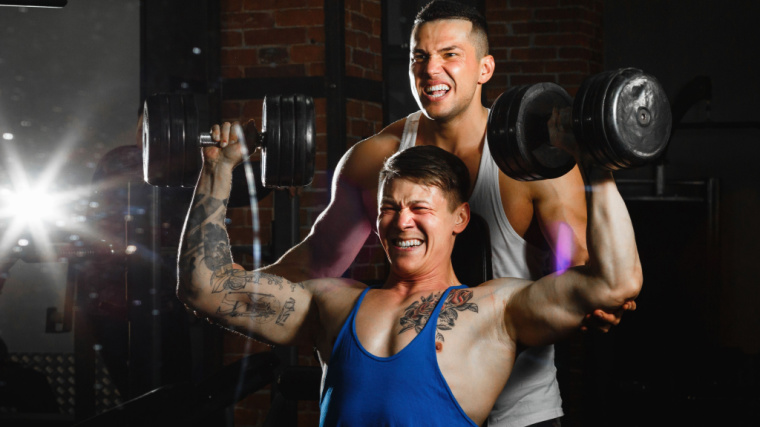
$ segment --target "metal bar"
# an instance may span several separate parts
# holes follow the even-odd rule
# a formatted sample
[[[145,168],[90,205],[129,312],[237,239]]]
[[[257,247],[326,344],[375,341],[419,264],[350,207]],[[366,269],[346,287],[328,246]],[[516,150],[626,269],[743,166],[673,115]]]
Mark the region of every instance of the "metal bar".
[[[383,86],[383,82],[368,79],[346,76],[344,79],[344,92],[346,98],[379,103],[383,103],[384,99]]]
[[[324,6],[326,46],[325,48],[327,99],[327,165],[328,175],[332,175],[331,171],[334,171],[340,159],[346,150],[346,134],[345,129],[346,119],[344,83],[345,73],[345,0],[336,0],[334,1],[325,1]]]
[[[5,1],[0,4],[0,6],[32,7],[45,8],[62,8],[66,6],[69,0],[26,0],[24,1]]]

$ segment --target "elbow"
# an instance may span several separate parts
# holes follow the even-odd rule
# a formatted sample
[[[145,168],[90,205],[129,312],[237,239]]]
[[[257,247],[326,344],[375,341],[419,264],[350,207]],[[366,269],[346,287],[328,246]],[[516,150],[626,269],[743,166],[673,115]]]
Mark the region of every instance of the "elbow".
[[[609,283],[615,302],[621,304],[625,302],[630,301],[638,297],[643,285],[643,274],[640,263],[637,262],[631,269],[621,274],[617,274],[612,283]]]

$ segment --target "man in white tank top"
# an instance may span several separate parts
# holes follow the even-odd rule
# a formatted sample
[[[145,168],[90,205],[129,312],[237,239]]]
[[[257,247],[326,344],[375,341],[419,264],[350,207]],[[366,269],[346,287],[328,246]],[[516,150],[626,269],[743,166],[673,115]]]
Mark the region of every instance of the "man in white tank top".
[[[488,111],[481,103],[482,86],[493,76],[495,61],[489,53],[485,21],[478,11],[458,3],[434,1],[419,12],[410,39],[410,80],[412,91],[422,110],[388,126],[379,133],[351,147],[340,161],[333,177],[331,202],[312,227],[310,234],[275,263],[262,269],[266,273],[282,276],[293,282],[322,277],[340,277],[350,265],[372,231],[376,232],[378,177],[385,159],[401,149],[416,145],[435,145],[460,157],[468,168],[472,185],[470,200],[472,210],[485,218],[489,224],[493,254],[494,277],[511,277],[534,279],[541,277],[545,255],[536,246],[546,241],[553,251],[566,254],[563,260],[568,265],[584,264],[588,256],[585,244],[586,209],[583,181],[577,168],[559,179],[531,182],[517,182],[499,171],[491,157],[485,139]],[[517,427],[558,424],[558,417],[563,415],[557,382],[553,346],[525,350],[517,359],[510,379],[488,419],[488,425]],[[598,311],[587,317],[588,324],[607,331],[615,320],[615,315]],[[223,142],[229,140],[230,123],[214,129]]]

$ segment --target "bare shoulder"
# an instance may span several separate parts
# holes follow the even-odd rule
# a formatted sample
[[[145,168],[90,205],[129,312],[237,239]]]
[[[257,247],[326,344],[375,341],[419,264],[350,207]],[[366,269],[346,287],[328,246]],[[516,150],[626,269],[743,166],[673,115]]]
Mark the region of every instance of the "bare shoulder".
[[[319,314],[320,322],[328,336],[335,336],[344,323],[362,292],[368,287],[365,284],[351,279],[337,278],[324,278],[305,282],[305,286],[311,290],[313,294],[314,302]]]
[[[375,135],[357,143],[348,150],[341,160],[339,167],[342,179],[364,188],[370,188],[376,186],[379,172],[382,167],[384,161],[398,150],[405,123],[405,118],[391,124]]]

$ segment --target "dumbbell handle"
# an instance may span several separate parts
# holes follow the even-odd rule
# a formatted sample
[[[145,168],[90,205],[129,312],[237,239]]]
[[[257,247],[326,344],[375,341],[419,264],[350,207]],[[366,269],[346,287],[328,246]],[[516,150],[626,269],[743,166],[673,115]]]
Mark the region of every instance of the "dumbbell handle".
[[[211,132],[202,132],[199,136],[199,143],[201,147],[214,146],[219,147],[219,142],[213,140]],[[256,148],[265,146],[265,133],[257,133],[257,140],[253,147],[257,147]]]

